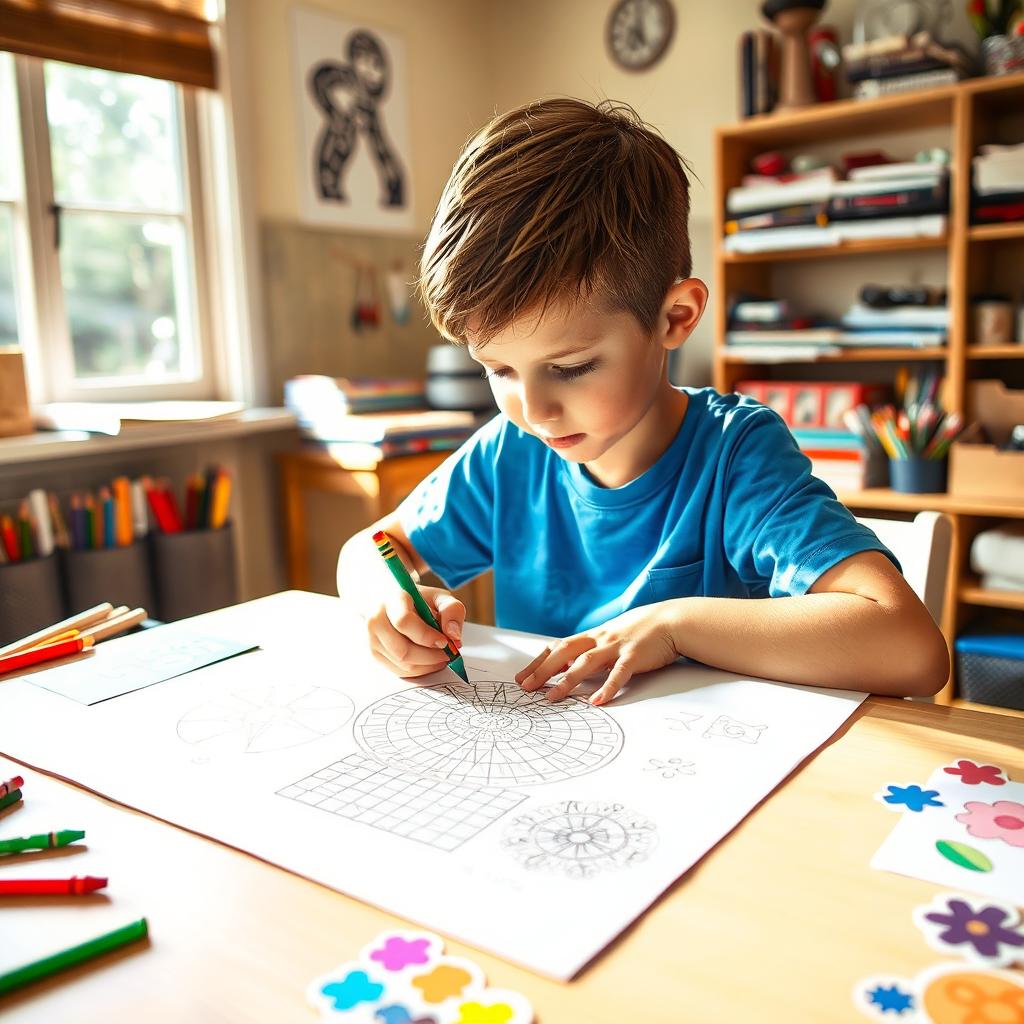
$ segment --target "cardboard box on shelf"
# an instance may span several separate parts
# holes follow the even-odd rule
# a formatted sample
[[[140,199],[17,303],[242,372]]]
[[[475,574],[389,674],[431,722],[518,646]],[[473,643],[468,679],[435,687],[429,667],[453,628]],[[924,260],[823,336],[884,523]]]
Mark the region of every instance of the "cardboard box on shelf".
[[[0,437],[23,435],[33,433],[34,429],[29,405],[22,353],[20,349],[11,347],[0,347]]]
[[[1024,390],[1010,389],[1000,380],[979,380],[971,383],[968,389],[969,407],[975,423],[950,447],[949,492],[957,496],[987,498],[1001,500],[1024,500],[1024,451],[1002,451],[1015,425],[1024,424]]]

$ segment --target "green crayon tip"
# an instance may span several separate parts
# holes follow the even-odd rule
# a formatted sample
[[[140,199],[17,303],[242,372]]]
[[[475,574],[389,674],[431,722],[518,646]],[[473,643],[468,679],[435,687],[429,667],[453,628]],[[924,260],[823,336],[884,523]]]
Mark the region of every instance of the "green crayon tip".
[[[22,798],[22,791],[19,789],[15,789],[0,799],[0,810],[1,810],[21,800]]]
[[[56,832],[36,834],[31,836],[0,840],[0,854],[6,854],[22,852],[28,850],[39,850],[65,846],[85,837],[85,832],[80,830],[63,830]]]

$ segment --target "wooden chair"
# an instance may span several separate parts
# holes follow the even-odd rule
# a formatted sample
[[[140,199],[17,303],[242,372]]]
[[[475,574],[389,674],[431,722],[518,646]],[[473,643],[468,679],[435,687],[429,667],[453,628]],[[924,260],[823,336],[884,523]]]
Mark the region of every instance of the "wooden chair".
[[[936,623],[941,625],[949,571],[952,530],[951,520],[943,513],[925,511],[920,513],[910,522],[858,517],[858,521],[869,527],[894,554],[901,564],[907,582],[928,609]]]

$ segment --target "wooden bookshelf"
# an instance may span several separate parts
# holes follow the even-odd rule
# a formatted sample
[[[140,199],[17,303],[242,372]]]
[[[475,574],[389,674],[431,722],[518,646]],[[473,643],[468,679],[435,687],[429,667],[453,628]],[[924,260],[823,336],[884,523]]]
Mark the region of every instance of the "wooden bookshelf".
[[[874,363],[872,379],[894,377],[898,365],[935,364],[945,373],[947,405],[971,420],[967,386],[972,379],[998,377],[1015,387],[1024,387],[1024,344],[978,347],[970,336],[970,295],[989,290],[1006,291],[1021,299],[1019,267],[1024,266],[1024,223],[970,225],[971,160],[982,143],[1024,142],[1024,72],[865,101],[844,100],[777,115],[762,115],[716,129],[715,144],[714,295],[714,385],[727,393],[743,378],[785,379],[788,374],[808,378],[809,366],[824,364],[818,379],[854,380]],[[752,157],[767,150],[802,152],[849,141],[851,149],[876,145],[908,159],[899,134],[922,128],[948,128],[951,157],[950,208],[946,235],[936,238],[858,240],[831,247],[738,254],[724,251],[727,189],[738,184]],[[947,346],[916,349],[883,347],[854,349],[822,358],[777,362],[725,351],[728,298],[741,291],[774,296],[774,269],[804,262],[849,260],[852,297],[863,278],[865,259],[904,253],[909,267],[917,253],[945,252],[950,326]],[[976,533],[1003,519],[1024,519],[1024,503],[961,497],[953,494],[912,495],[877,488],[840,494],[840,500],[857,513],[909,516],[927,508],[947,513],[953,524],[951,569],[942,628],[951,649],[956,636],[978,616],[994,612],[1016,617],[1024,630],[1024,593],[983,590],[969,568],[969,547]],[[999,711],[957,699],[955,673],[937,701]]]

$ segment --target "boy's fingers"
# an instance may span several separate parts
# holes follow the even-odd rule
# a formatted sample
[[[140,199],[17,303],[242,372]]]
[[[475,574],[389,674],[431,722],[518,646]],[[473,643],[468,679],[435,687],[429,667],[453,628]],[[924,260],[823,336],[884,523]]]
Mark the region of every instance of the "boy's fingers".
[[[465,604],[448,592],[440,592],[437,596],[435,602],[442,633],[457,645],[461,646],[462,628],[466,615]]]
[[[614,652],[607,648],[593,648],[580,655],[563,675],[561,679],[552,686],[547,695],[547,699],[552,702],[560,700],[572,692],[587,677],[614,658]]]
[[[395,627],[388,616],[382,615],[371,620],[370,624],[373,637],[383,654],[392,662],[396,669],[404,670],[410,667],[429,666],[439,667],[448,661],[442,651],[432,647],[427,647],[414,643]]]
[[[395,629],[414,643],[424,647],[444,647],[447,642],[439,633],[422,620],[416,610],[411,597],[403,591],[399,591],[393,598],[389,599],[386,607],[389,620]]]
[[[541,659],[539,664],[530,663],[535,666],[531,671],[529,665],[524,672],[520,684],[524,690],[531,691],[538,689],[551,677],[573,663],[579,655],[595,646],[596,642],[590,636],[579,636],[560,641]]]
[[[521,683],[536,670],[539,665],[548,657],[551,652],[550,646],[545,646],[543,650],[525,667],[514,676],[515,681]]]
[[[625,661],[619,660],[612,669],[604,683],[590,699],[592,705],[603,705],[612,699],[631,678],[632,674]]]

